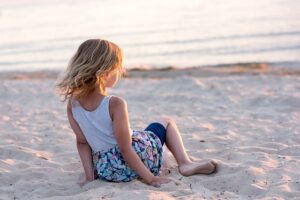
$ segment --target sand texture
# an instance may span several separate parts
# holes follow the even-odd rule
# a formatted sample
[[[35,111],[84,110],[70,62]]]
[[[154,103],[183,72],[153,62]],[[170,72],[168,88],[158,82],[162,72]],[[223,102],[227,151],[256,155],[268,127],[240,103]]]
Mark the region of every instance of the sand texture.
[[[165,160],[171,173],[167,176],[176,179],[180,184],[170,183],[158,188],[148,186],[136,180],[128,183],[112,183],[96,180],[81,188],[76,184],[83,175],[83,171],[75,145],[75,137],[71,130],[67,121],[65,105],[59,101],[54,89],[55,78],[23,78],[7,79],[2,73],[0,87],[0,199],[50,199],[54,200],[77,199],[123,199],[141,200],[146,199],[164,200],[179,199],[300,199],[300,76],[261,74],[233,74],[224,75],[196,76],[182,74],[174,76],[145,78],[137,76],[123,79],[110,93],[124,97],[128,102],[131,125],[133,129],[142,129],[160,116],[171,116],[178,124],[187,150],[192,159],[214,158],[220,163],[218,174],[210,175],[199,175],[185,178],[179,174],[173,158],[166,152]]]

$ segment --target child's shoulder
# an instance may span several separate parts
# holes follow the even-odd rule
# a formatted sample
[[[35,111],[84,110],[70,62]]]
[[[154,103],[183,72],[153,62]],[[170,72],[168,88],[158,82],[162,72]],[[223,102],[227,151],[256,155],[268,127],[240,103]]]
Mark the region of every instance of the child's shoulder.
[[[69,99],[67,101],[67,109],[70,110],[71,110],[72,106],[72,101],[73,100]]]
[[[121,111],[122,110],[127,110],[127,104],[126,100],[120,97],[115,96],[111,96],[109,106],[109,108],[113,114],[114,113],[116,112],[117,113]]]
[[[111,96],[110,100],[110,104],[116,106],[126,105],[127,103],[125,99],[117,96]]]
[[[71,98],[67,100],[67,110],[69,111],[73,110],[74,107],[76,107],[80,106],[80,104],[78,100],[74,98]]]

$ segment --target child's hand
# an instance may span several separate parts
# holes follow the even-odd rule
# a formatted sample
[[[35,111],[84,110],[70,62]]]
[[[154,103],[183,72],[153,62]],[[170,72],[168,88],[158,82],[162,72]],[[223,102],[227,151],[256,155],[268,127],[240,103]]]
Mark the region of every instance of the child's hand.
[[[172,181],[171,179],[164,177],[154,176],[152,180],[149,184],[150,185],[155,187],[159,187],[163,184],[170,183],[168,182]]]

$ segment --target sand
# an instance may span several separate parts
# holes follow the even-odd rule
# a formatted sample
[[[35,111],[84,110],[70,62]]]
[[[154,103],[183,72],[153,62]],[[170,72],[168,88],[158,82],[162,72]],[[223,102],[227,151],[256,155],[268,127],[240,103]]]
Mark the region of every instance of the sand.
[[[219,71],[206,76],[189,73],[170,74],[165,76],[153,77],[154,72],[144,72],[139,75],[133,73],[119,83],[110,93],[124,97],[128,102],[131,125],[133,129],[143,129],[147,124],[161,116],[171,116],[178,124],[187,150],[192,159],[196,160],[208,158],[216,159],[220,164],[218,173],[211,175],[199,175],[185,178],[179,174],[174,160],[166,150],[165,155],[166,167],[171,171],[167,176],[177,180],[180,184],[170,183],[158,188],[148,186],[136,180],[128,183],[112,183],[96,180],[80,188],[77,183],[83,176],[83,171],[75,144],[75,138],[67,122],[65,103],[60,102],[54,90],[55,76],[29,76],[25,73],[21,76],[11,76],[17,73],[1,73],[0,85],[0,199],[126,199],[140,200],[145,199],[290,199],[300,199],[300,76],[289,73],[239,73]]]

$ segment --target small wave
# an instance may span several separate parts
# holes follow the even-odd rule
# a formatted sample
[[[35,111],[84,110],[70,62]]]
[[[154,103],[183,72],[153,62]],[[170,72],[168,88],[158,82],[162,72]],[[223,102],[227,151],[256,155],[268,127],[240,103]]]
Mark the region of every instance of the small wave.
[[[171,45],[176,44],[183,44],[196,43],[200,43],[216,41],[231,40],[231,41],[236,40],[244,39],[257,38],[266,38],[270,39],[270,37],[287,36],[300,36],[300,31],[291,31],[287,32],[278,32],[250,34],[245,35],[239,34],[230,35],[226,36],[217,36],[211,37],[197,38],[191,39],[171,40],[166,41],[164,40],[156,42],[137,42],[124,44],[124,46],[129,47],[134,46],[132,47],[143,46],[151,46],[171,44]]]

